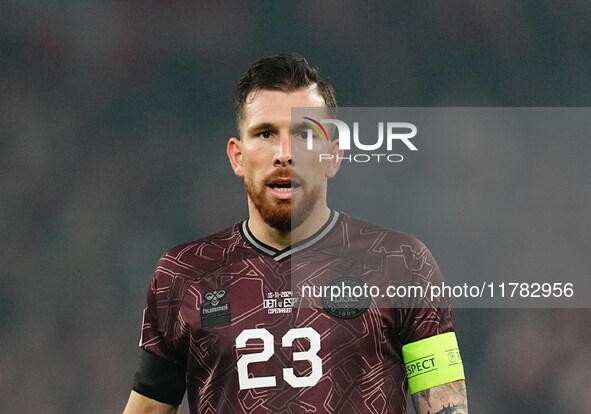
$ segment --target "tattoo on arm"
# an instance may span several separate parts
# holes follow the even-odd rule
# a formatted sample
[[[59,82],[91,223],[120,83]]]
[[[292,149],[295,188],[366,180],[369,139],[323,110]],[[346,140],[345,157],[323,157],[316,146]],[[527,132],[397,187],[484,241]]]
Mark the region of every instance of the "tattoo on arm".
[[[468,414],[467,405],[467,399],[465,382],[462,380],[452,382],[418,392],[411,396],[414,406],[419,414]]]

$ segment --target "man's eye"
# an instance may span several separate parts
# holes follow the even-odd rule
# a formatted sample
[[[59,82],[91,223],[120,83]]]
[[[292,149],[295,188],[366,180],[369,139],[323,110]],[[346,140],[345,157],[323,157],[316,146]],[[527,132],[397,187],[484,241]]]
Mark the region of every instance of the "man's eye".
[[[300,131],[298,131],[295,135],[295,137],[300,139],[304,139],[304,140],[308,138],[308,132],[304,130]]]
[[[264,131],[259,134],[259,135],[261,138],[268,139],[271,137],[271,132],[269,131]]]

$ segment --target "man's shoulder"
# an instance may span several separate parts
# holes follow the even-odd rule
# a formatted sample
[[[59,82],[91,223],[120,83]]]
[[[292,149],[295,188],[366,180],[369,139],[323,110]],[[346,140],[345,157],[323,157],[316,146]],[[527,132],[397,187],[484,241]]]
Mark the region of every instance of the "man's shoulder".
[[[171,271],[193,274],[197,276],[218,268],[229,262],[234,260],[238,256],[243,257],[247,252],[247,248],[240,230],[241,222],[210,235],[197,240],[177,245],[166,251],[162,256],[158,264],[158,268],[164,268]]]
[[[343,222],[344,230],[349,240],[357,241],[361,243],[370,243],[376,247],[398,249],[404,246],[416,250],[421,250],[426,248],[423,242],[414,235],[400,231],[395,230],[378,225],[366,220],[353,217],[343,212],[344,217]]]
[[[430,278],[436,271],[438,274],[438,266],[430,251],[423,242],[411,234],[390,229],[365,220],[346,216],[343,221],[343,226],[347,228],[343,233],[346,248],[342,251],[341,255],[355,261],[370,265],[374,265],[380,268],[385,264],[391,273],[398,276],[403,275],[420,274]]]

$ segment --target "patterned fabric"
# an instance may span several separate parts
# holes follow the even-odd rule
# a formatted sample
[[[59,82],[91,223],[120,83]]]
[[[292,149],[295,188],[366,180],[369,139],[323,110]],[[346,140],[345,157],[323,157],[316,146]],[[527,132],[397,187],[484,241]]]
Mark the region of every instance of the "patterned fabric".
[[[302,297],[301,287],[306,284],[325,285],[345,276],[360,281],[370,280],[391,285],[422,285],[441,282],[441,275],[435,262],[424,245],[412,236],[384,229],[333,211],[327,224],[313,236],[282,251],[263,244],[250,233],[246,221],[204,239],[172,248],[160,259],[149,289],[140,345],[147,351],[186,368],[186,383],[191,413],[404,413],[406,409],[407,383],[400,349],[404,344],[452,330],[450,304],[416,299],[413,307],[396,307],[396,300],[384,307],[384,301],[373,301],[369,309],[354,309],[348,313],[323,308],[321,299]]]

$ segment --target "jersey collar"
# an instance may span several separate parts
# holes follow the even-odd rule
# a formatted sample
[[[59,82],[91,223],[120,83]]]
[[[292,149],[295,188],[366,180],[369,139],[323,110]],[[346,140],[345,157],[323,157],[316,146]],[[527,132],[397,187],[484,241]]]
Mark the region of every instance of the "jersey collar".
[[[333,210],[331,210],[330,216],[325,224],[314,234],[306,239],[280,250],[272,247],[258,240],[251,232],[248,226],[248,219],[241,223],[240,228],[242,235],[247,241],[253,247],[261,252],[270,256],[276,261],[281,261],[297,253],[310,248],[325,238],[336,226],[340,219],[341,214]]]

